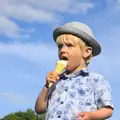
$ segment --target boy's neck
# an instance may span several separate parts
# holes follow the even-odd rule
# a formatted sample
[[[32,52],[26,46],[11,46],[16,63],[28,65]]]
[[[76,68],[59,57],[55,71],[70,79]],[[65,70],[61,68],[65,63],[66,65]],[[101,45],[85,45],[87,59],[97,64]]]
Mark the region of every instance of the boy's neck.
[[[72,74],[77,72],[87,67],[86,65],[81,65],[72,70],[68,72],[68,74]]]

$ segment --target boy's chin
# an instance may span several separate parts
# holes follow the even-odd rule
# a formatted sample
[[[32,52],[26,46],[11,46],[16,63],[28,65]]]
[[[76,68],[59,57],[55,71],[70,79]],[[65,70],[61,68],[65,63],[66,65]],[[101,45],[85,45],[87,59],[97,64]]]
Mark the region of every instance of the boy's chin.
[[[67,72],[72,73],[74,70],[75,69],[69,66],[67,66],[66,71],[69,71]]]
[[[67,71],[71,71],[73,69],[69,66],[67,66],[66,69]]]
[[[67,66],[66,71],[68,71],[68,73],[73,73],[78,71],[84,68],[82,66],[78,67]]]

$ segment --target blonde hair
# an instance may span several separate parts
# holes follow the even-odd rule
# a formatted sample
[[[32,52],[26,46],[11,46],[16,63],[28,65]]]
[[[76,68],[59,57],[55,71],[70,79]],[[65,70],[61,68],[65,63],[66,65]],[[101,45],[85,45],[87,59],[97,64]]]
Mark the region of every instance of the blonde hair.
[[[57,46],[58,46],[63,43],[69,40],[71,40],[73,45],[76,46],[78,43],[79,45],[82,50],[86,47],[89,47],[83,40],[76,36],[69,34],[63,34],[59,36],[58,36],[56,40],[56,42]],[[92,58],[92,54],[86,58],[85,61],[86,66],[88,66],[88,65],[90,62]]]

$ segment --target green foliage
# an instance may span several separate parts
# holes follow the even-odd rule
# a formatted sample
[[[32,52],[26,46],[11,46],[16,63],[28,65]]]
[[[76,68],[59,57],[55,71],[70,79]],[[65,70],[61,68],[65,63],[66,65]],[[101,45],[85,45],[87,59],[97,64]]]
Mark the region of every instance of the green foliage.
[[[46,113],[41,114],[37,115],[37,119],[35,120],[45,120]]]
[[[45,113],[40,115],[36,115],[34,111],[32,109],[28,109],[24,112],[21,112],[21,111],[13,113],[11,113],[3,118],[1,119],[0,120],[45,120]]]

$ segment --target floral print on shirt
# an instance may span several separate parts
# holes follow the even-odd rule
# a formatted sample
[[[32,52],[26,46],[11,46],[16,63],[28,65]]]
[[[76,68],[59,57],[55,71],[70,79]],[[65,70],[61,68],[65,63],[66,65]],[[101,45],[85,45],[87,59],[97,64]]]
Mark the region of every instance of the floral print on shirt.
[[[49,97],[48,106],[46,117],[46,120],[74,120],[75,116],[80,112],[96,111],[97,110],[101,108],[101,107],[110,106],[113,108],[113,105],[111,99],[110,88],[108,82],[102,77],[104,76],[94,73],[89,73],[86,68],[85,70],[82,70],[77,73],[68,75],[62,74],[59,81],[54,85],[52,87],[50,91]]]

